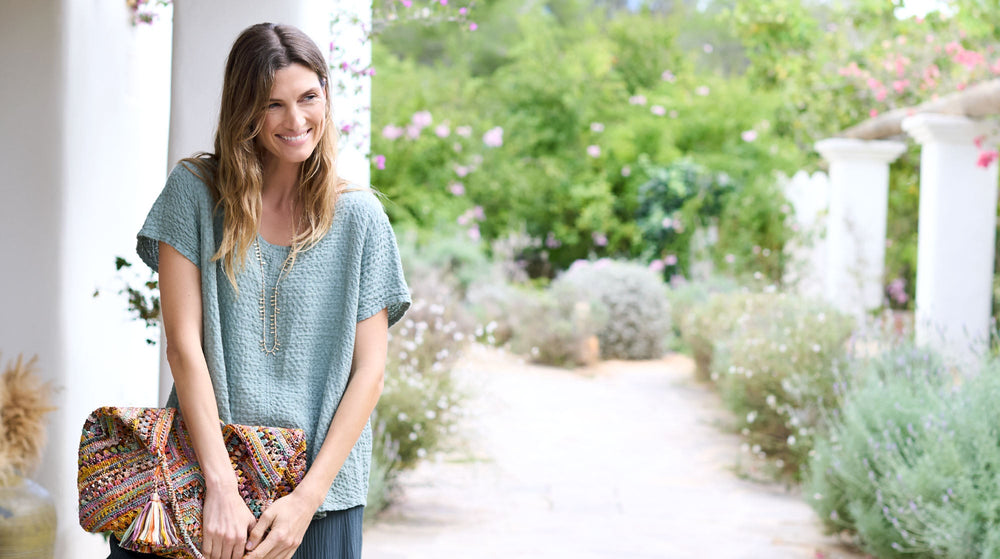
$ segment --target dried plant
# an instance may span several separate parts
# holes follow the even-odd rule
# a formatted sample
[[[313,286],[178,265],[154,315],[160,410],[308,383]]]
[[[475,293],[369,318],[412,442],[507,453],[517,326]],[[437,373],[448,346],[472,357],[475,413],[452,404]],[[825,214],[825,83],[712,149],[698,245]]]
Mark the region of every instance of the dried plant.
[[[56,408],[51,406],[52,385],[48,382],[42,382],[36,373],[37,356],[26,362],[20,354],[13,363],[8,362],[3,373],[0,377],[0,486],[4,486],[15,475],[30,476],[40,462],[46,439],[44,415]]]

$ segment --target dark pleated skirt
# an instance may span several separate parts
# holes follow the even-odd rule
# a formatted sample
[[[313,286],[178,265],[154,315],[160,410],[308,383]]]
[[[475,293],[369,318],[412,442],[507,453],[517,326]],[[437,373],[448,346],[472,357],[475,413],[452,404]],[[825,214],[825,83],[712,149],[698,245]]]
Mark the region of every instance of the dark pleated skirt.
[[[362,539],[363,505],[346,510],[330,512],[323,518],[314,519],[304,535],[302,543],[294,555],[292,559],[361,559]],[[131,552],[120,548],[113,536],[110,542],[110,554],[108,559],[156,559],[155,555]]]

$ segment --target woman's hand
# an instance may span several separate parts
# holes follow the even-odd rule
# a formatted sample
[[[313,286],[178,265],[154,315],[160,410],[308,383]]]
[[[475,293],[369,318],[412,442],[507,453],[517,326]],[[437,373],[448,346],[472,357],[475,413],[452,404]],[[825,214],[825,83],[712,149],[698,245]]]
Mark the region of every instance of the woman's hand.
[[[304,535],[320,503],[294,490],[293,492],[277,500],[262,513],[251,533],[246,545],[247,554],[244,559],[290,559],[301,543]]]
[[[249,531],[253,528],[256,519],[234,487],[230,489],[206,490],[202,522],[203,536],[202,551],[207,559],[242,559],[245,545]]]

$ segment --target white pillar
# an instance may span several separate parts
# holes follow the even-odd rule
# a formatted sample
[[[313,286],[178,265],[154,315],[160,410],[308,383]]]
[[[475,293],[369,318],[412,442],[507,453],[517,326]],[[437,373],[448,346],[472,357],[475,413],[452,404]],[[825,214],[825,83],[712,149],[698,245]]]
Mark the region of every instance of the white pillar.
[[[827,296],[838,308],[857,316],[882,305],[888,195],[889,164],[906,150],[905,144],[893,141],[872,141],[838,138],[831,138],[816,143],[816,149],[829,163],[830,192],[826,244],[827,260],[825,286]]]
[[[921,145],[920,195],[916,311],[917,342],[938,347],[954,357],[967,358],[984,349],[990,326],[998,186],[998,168],[995,162],[985,168],[977,165],[979,153],[974,141],[989,134],[989,125],[960,116],[923,114],[904,119],[902,128]]]
[[[796,293],[808,297],[821,297],[825,294],[826,240],[823,234],[826,229],[826,218],[828,210],[830,185],[828,174],[821,172],[817,172],[810,176],[806,171],[799,171],[790,179],[781,175],[780,180],[785,196],[794,208],[794,220],[793,228],[796,235],[785,247],[787,258],[783,278],[784,283],[793,287]]]
[[[172,87],[168,166],[199,151],[211,151],[217,126],[225,62],[232,44],[242,30],[256,23],[267,22],[293,25],[308,34],[326,54],[332,39],[348,46],[349,64],[357,59],[362,67],[371,61],[371,42],[362,43],[361,24],[371,28],[371,0],[174,0]],[[347,116],[357,107],[365,110],[358,118],[362,126],[352,131],[350,140],[339,145],[337,173],[357,183],[368,184],[369,166],[366,158],[369,150],[370,119],[367,110],[371,104],[370,78],[361,82],[361,92],[356,94],[351,90],[344,96],[333,95],[335,124],[354,119]],[[336,38],[331,37],[331,24],[334,13],[357,16],[359,23],[353,30],[338,29]],[[165,358],[161,362],[161,389],[171,387],[169,370]],[[331,81],[334,85],[343,77],[336,68],[331,70]]]

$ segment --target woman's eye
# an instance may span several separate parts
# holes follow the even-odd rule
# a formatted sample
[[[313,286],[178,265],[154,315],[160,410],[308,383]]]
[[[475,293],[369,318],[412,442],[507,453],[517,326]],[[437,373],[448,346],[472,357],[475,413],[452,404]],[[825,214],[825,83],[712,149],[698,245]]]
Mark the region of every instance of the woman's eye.
[[[318,98],[318,95],[314,94],[310,93],[312,94],[308,94],[303,98],[308,101],[312,101]]]
[[[278,103],[272,103],[268,105],[268,109],[274,109],[280,107],[280,104]]]

